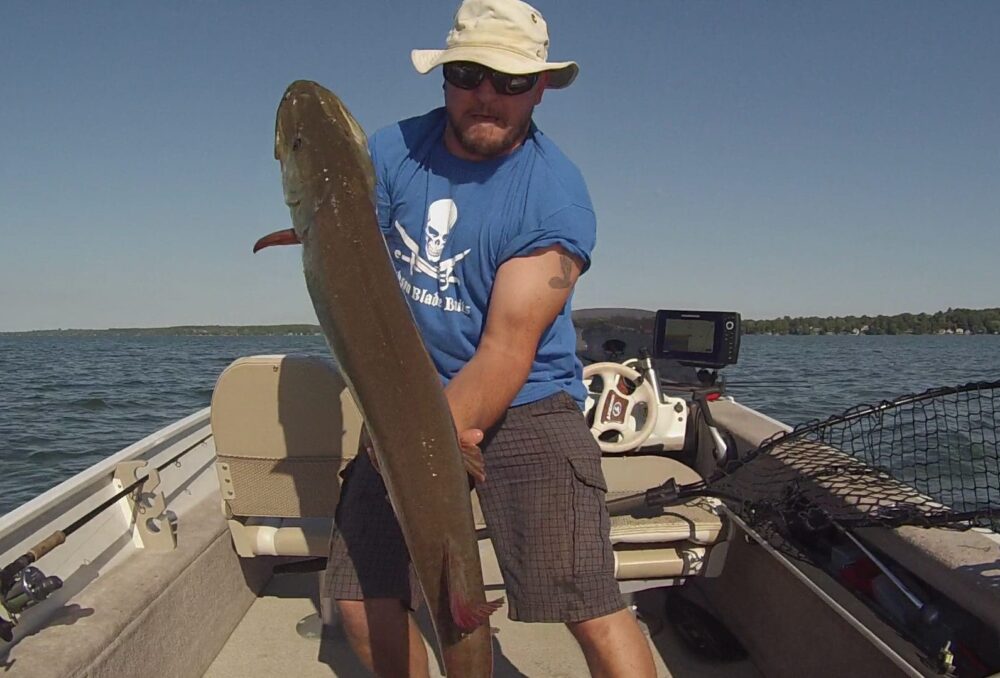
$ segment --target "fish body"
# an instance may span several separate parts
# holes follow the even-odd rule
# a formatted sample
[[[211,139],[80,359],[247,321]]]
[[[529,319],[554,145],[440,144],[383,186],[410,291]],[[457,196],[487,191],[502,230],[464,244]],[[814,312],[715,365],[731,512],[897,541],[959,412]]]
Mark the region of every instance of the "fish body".
[[[379,466],[429,609],[448,675],[465,677],[492,676],[492,640],[486,619],[499,604],[486,602],[467,477],[449,407],[438,375],[423,344],[404,296],[376,219],[374,200],[375,180],[364,131],[334,94],[314,82],[298,81],[287,88],[276,114],[275,157],[280,161],[283,187],[297,240],[302,243],[305,280],[321,328],[368,427]]]

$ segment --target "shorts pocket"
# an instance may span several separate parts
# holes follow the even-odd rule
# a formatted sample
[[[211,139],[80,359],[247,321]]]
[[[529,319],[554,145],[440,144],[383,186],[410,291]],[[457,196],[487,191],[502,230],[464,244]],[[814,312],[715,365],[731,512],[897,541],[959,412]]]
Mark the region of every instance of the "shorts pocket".
[[[589,456],[574,456],[569,457],[569,462],[577,479],[584,484],[590,487],[598,489],[605,493],[608,489],[601,465],[600,458],[593,458]]]
[[[589,578],[610,576],[613,581],[613,555],[610,539],[610,521],[605,503],[607,487],[600,464],[600,459],[586,456],[573,456],[568,459],[575,477],[572,490],[572,503],[573,565],[574,586],[581,584]]]

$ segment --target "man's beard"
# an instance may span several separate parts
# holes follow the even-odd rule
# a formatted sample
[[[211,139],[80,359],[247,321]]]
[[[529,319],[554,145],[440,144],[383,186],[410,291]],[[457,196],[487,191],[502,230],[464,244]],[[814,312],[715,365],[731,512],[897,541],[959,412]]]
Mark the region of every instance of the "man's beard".
[[[479,125],[475,122],[467,128],[461,127],[455,119],[449,114],[448,121],[456,139],[463,150],[472,155],[487,158],[499,157],[508,153],[524,139],[531,125],[531,115],[526,116],[521,124],[509,127],[504,133],[498,134],[499,128],[492,126],[489,134],[476,133],[475,128]]]

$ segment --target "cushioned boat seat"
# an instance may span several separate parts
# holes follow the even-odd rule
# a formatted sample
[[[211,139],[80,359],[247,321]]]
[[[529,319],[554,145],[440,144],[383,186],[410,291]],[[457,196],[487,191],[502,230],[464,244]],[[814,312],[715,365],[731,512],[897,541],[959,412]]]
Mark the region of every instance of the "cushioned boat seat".
[[[660,514],[647,517],[619,516],[612,517],[611,538],[615,552],[616,576],[620,581],[676,579],[701,574],[717,574],[721,569],[725,549],[720,549],[715,545],[726,539],[720,501],[710,498],[698,497],[666,509]],[[648,455],[622,456],[604,456],[602,466],[609,490],[608,499],[634,494],[659,485],[673,477],[680,485],[696,482],[702,479],[694,470],[672,458]],[[473,512],[479,529],[485,528],[486,524],[477,498],[473,492]],[[499,570],[487,568],[487,585],[500,585]],[[481,546],[484,562],[493,557],[491,548]]]
[[[695,544],[708,545],[714,544],[719,538],[723,527],[719,502],[710,498],[693,498],[680,505],[668,507],[659,515],[637,517],[630,515],[612,517],[611,539],[613,543],[623,543],[642,544],[662,542],[688,541]],[[634,492],[609,492],[608,498],[612,499],[629,495]]]
[[[713,546],[725,538],[725,533],[720,502],[714,498],[696,497],[675,506],[668,507],[658,514],[640,517],[629,515],[612,517],[611,538],[615,552],[616,577],[621,581],[634,580],[676,579],[701,574],[717,574],[721,567],[724,548],[713,554]],[[649,455],[604,457],[602,464],[609,490],[608,499],[634,494],[659,485],[671,477],[680,485],[701,481],[701,477],[692,469],[673,458]],[[714,559],[712,571],[708,572],[708,563]]]
[[[338,371],[325,360],[301,356],[256,356],[237,360],[221,374],[213,394],[211,420],[217,453],[216,463],[225,514],[239,555],[249,557],[259,555],[326,556],[340,485],[339,472],[356,453],[362,418]],[[651,517],[617,516],[612,519],[611,538],[615,549],[616,573],[620,580],[676,579],[704,572],[724,532],[718,501],[698,497]],[[649,455],[603,457],[602,466],[611,498],[641,492],[672,478],[682,485],[700,480],[696,472],[672,458]],[[494,556],[484,554],[487,584],[500,584]],[[486,526],[477,498],[473,492],[473,511],[478,529]],[[480,540],[481,548],[491,550],[489,540]]]
[[[211,422],[217,454],[216,467],[223,499],[223,510],[229,522],[238,553],[245,556],[265,555],[326,556],[334,512],[339,499],[340,471],[356,453],[363,419],[337,370],[328,362],[315,357],[271,355],[240,358],[223,371],[216,385],[211,404]]]

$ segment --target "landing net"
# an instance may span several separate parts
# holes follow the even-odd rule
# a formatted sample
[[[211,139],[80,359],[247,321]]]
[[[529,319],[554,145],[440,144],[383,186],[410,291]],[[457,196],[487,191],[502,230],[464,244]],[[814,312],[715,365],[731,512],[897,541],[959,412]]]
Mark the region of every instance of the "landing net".
[[[858,406],[823,421],[809,422],[768,439],[758,448],[714,475],[706,484],[708,490],[738,501],[736,509],[750,524],[773,523],[776,517],[793,511],[813,524],[824,520],[851,525],[948,525],[958,527],[984,526],[1000,529],[1000,448],[998,444],[1000,381],[934,389],[869,406]]]

